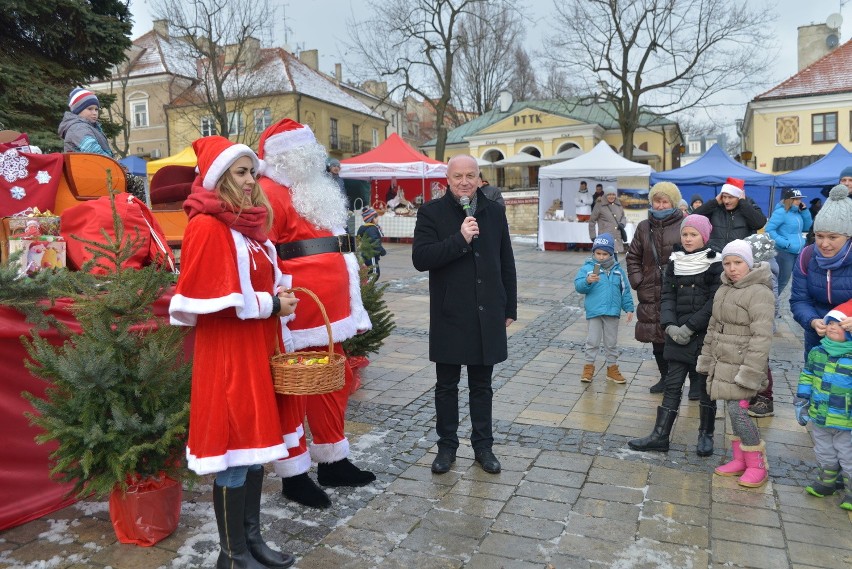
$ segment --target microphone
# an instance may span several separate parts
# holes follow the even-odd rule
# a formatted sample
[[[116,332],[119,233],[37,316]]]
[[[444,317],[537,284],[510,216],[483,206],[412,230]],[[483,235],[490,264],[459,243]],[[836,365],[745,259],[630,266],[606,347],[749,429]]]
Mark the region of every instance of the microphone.
[[[470,209],[470,198],[466,196],[459,197],[459,202],[467,216],[471,216],[473,215]],[[478,234],[473,236],[473,239],[478,239]]]

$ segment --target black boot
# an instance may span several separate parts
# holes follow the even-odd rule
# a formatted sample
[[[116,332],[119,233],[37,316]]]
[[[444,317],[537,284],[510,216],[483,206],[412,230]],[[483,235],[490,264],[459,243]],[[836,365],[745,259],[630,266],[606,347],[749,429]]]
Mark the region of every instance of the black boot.
[[[376,480],[376,476],[372,472],[361,470],[349,461],[347,457],[345,459],[330,463],[319,463],[317,473],[317,477],[319,484],[323,486],[338,487],[344,486],[355,487],[366,485]]]
[[[331,503],[330,499],[326,493],[309,477],[307,473],[303,473],[295,476],[282,478],[282,494],[289,499],[306,506],[320,509],[329,507]]]
[[[696,449],[697,455],[702,457],[711,456],[713,453],[713,438],[715,427],[715,423],[716,407],[715,403],[709,405],[703,403],[699,405],[699,431]]]
[[[283,569],[292,566],[295,562],[295,556],[272,550],[263,540],[260,530],[260,503],[264,473],[263,469],[249,469],[246,479],[245,487],[246,491],[244,521],[247,546],[252,556],[259,562],[271,569]]]
[[[629,441],[628,445],[632,450],[643,451],[669,452],[669,436],[678,413],[677,411],[666,408],[662,406],[658,406],[656,423],[652,432],[649,436],[642,438]]]
[[[213,500],[214,508],[220,540],[220,553],[217,560],[216,569],[265,569],[265,566],[258,562],[249,551],[247,545],[244,526],[244,518],[246,494],[246,487],[232,488],[220,487],[214,481]]]

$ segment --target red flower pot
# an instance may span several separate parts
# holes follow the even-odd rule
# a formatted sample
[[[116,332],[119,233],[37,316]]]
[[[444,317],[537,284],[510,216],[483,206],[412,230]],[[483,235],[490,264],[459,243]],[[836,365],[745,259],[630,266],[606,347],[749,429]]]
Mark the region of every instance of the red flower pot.
[[[135,477],[129,484],[127,490],[123,492],[118,486],[113,490],[109,499],[109,513],[116,536],[121,543],[132,544],[146,547],[154,545],[172,533],[176,529],[179,522],[182,496],[182,487],[180,483],[164,475],[142,479]]]

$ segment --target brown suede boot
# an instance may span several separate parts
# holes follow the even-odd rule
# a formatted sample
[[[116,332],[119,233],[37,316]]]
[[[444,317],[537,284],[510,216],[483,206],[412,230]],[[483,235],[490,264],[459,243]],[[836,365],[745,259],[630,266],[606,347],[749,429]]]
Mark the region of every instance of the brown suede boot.
[[[583,372],[581,376],[581,382],[590,383],[595,372],[595,365],[592,363],[584,365]]]
[[[615,383],[620,384],[626,383],[626,380],[620,371],[617,364],[614,364],[607,367],[607,378]]]

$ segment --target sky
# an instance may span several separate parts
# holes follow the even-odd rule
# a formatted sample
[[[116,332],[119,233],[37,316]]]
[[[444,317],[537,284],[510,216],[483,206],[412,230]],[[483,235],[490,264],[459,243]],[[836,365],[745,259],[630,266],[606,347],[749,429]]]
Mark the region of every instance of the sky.
[[[286,42],[292,50],[319,49],[320,70],[332,74],[336,63],[343,63],[343,80],[355,80],[347,63],[352,64],[354,57],[347,56],[345,43],[348,39],[348,22],[369,18],[370,8],[367,0],[268,0],[276,10],[275,19],[279,21],[275,28],[275,45],[284,45],[286,23]],[[797,72],[796,52],[797,28],[803,25],[825,22],[829,14],[840,13],[845,20],[840,29],[840,42],[847,41],[852,35],[852,10],[844,6],[849,0],[774,0],[769,3],[769,9],[774,10],[778,16],[775,27],[779,52],[770,87],[779,83]],[[522,0],[526,7],[526,48],[531,54],[542,51],[544,38],[554,32],[547,18],[553,11],[553,0]],[[130,10],[134,17],[133,39],[152,29],[151,0],[131,0]],[[743,117],[746,102],[760,92],[731,94],[731,108],[715,111],[724,117],[719,123],[732,123],[734,118]]]

